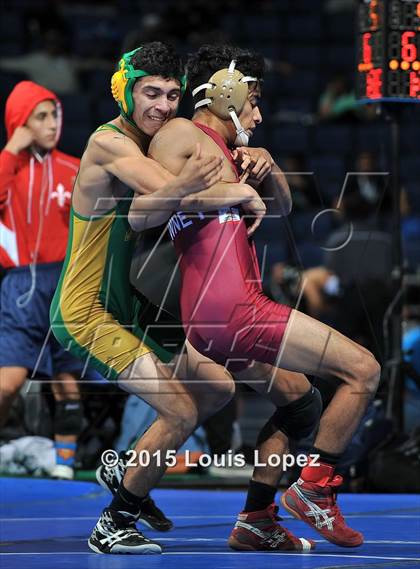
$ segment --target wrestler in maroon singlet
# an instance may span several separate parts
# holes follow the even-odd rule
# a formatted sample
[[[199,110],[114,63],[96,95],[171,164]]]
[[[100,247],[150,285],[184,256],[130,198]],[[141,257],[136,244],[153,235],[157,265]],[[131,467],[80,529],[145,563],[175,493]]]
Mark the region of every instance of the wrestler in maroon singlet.
[[[228,364],[230,371],[239,371],[245,368],[254,360],[275,365],[280,346],[292,308],[274,302],[264,295],[261,284],[261,278],[254,244],[247,236],[246,225],[239,208],[228,208],[211,213],[188,215],[182,212],[175,213],[169,221],[169,232],[180,260],[181,276],[181,309],[182,319],[188,339],[197,350],[220,364]],[[194,124],[211,137],[222,150],[231,164],[238,181],[238,173],[230,152],[220,135],[210,128],[199,123]]]

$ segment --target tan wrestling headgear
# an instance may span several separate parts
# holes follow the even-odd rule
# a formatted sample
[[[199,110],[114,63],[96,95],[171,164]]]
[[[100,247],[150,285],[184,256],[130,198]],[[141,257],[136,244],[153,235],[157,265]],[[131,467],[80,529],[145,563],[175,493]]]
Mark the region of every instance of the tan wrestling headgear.
[[[238,117],[242,110],[248,97],[249,89],[248,83],[257,82],[257,78],[249,76],[244,76],[239,70],[235,69],[236,61],[232,60],[228,68],[221,69],[213,74],[207,82],[200,85],[192,91],[193,98],[201,91],[205,90],[205,98],[197,102],[194,107],[195,110],[206,105],[210,111],[220,118],[226,120],[231,119],[235,125],[237,136],[235,143],[236,146],[247,146],[249,141],[249,136],[243,128]]]

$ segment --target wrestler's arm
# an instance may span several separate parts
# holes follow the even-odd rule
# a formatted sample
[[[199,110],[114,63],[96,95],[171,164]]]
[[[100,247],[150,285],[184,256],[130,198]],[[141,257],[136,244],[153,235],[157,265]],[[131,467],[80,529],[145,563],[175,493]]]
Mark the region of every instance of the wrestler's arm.
[[[189,121],[185,119],[174,119],[159,131],[152,140],[149,149],[149,156],[158,162],[175,175],[179,173],[185,163],[194,151],[194,147],[199,141],[197,128]],[[185,196],[181,201],[179,209],[183,211],[192,212],[200,211],[205,212],[220,208],[234,206],[252,201],[256,195],[254,190],[246,184],[239,184],[235,182],[225,182],[221,181],[206,190]]]
[[[128,137],[116,132],[109,131],[97,132],[88,145],[93,161],[110,175],[118,179],[137,194],[147,194],[163,188],[169,183],[175,180],[174,176],[159,164],[143,154],[137,144]]]
[[[265,148],[238,147],[233,154],[238,166],[247,173],[247,180],[249,184],[256,188],[259,194],[266,198],[267,203],[271,203],[275,209],[279,209],[281,215],[286,216],[291,212],[292,206],[292,199],[290,189],[286,177],[282,171]]]
[[[196,192],[208,187],[219,181],[222,164],[220,157],[210,156],[201,157],[201,150],[197,145],[187,164],[183,169],[180,176],[176,177],[152,159],[145,156],[134,142],[126,136],[108,131],[101,136],[101,132],[89,143],[94,146],[89,150],[94,154],[95,163],[112,176],[116,178],[133,190],[138,196],[133,199],[128,218],[130,224],[134,230],[139,231],[164,223],[174,209],[179,209],[182,198],[190,192]],[[143,198],[140,202],[139,197]]]
[[[260,194],[274,199],[274,204],[280,208],[281,215],[285,216],[289,215],[292,209],[292,199],[289,185],[283,172],[275,162],[271,170],[270,174],[262,181]]]

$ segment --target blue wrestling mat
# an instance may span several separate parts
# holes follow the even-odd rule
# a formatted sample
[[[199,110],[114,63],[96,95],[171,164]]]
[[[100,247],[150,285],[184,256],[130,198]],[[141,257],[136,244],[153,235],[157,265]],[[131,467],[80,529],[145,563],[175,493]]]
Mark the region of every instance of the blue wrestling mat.
[[[254,553],[234,552],[228,548],[226,541],[236,517],[244,502],[245,492],[196,490],[155,490],[153,495],[157,503],[174,522],[176,527],[170,533],[160,533],[145,529],[145,534],[161,542],[164,547],[164,554],[143,556],[99,555],[89,551],[87,539],[103,507],[109,503],[109,497],[96,483],[3,478],[0,482],[0,569],[26,568],[76,569],[124,569],[128,568],[203,569],[215,568],[226,569],[287,569],[386,568],[390,569],[420,567],[420,495],[340,495],[339,502],[350,524],[365,534],[365,544],[359,548],[343,549],[324,541],[306,525],[285,515],[284,524],[298,536],[316,539],[317,549],[311,554]]]

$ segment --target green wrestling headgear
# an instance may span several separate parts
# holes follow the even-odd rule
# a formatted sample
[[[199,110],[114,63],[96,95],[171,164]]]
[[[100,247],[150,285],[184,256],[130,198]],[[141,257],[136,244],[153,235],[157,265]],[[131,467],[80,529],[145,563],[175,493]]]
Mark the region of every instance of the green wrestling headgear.
[[[143,47],[139,47],[129,52],[123,54],[119,62],[119,69],[113,75],[111,81],[111,89],[113,97],[119,105],[121,115],[134,126],[138,128],[132,119],[132,115],[134,110],[134,103],[132,93],[135,82],[140,78],[146,76],[154,75],[153,73],[147,72],[141,69],[134,69],[131,61],[133,57]],[[187,80],[186,75],[174,77],[179,80],[181,85],[181,97],[186,89]]]

